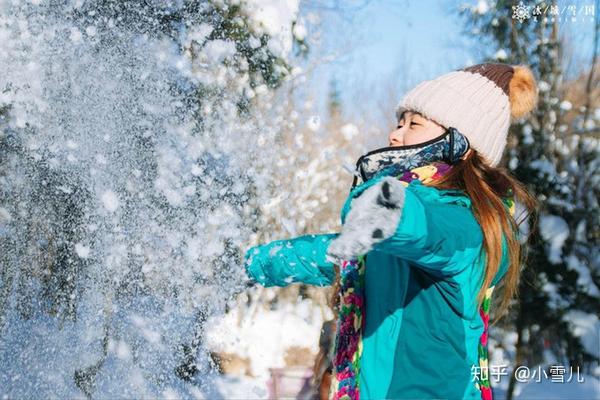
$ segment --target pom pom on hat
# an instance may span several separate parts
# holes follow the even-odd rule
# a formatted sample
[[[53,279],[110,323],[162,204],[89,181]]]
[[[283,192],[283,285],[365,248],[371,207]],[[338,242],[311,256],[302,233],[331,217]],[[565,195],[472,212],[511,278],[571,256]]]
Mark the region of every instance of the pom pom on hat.
[[[514,72],[509,84],[509,98],[511,110],[511,115],[513,119],[522,118],[534,109],[537,104],[538,98],[538,90],[535,79],[532,72],[527,66],[515,65],[513,67]]]
[[[488,164],[495,167],[499,164],[506,146],[509,125],[517,119],[524,117],[536,107],[538,100],[538,88],[532,71],[526,65],[513,65],[505,63],[484,63],[474,65],[442,75],[434,79],[421,82],[406,94],[395,108],[398,119],[403,110],[414,110],[446,127],[455,127],[468,138],[472,148],[482,154]]]

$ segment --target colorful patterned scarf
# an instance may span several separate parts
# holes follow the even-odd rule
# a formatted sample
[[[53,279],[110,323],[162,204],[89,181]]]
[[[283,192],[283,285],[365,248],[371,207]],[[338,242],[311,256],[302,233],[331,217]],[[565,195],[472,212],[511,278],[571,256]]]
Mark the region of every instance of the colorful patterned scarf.
[[[332,400],[360,400],[360,359],[362,352],[362,336],[365,320],[364,316],[365,308],[364,286],[365,256],[361,255],[355,260],[346,260],[341,264],[337,329],[334,352],[331,390],[333,394]],[[452,165],[442,162],[434,162],[434,163],[407,171],[397,176],[404,186],[416,179],[426,183],[439,179],[451,170]],[[480,314],[484,322],[484,330],[478,348],[480,370],[487,369],[487,335],[491,297],[494,287],[492,286],[487,290],[480,310]],[[492,400],[492,394],[487,373],[480,380],[482,399],[487,400]],[[514,212],[514,202],[508,205]]]

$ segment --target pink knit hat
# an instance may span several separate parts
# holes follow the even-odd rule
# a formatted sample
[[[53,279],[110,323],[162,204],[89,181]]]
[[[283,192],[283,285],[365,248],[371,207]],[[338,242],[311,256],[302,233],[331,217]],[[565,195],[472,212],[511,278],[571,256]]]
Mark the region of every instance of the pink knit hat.
[[[488,164],[495,167],[499,164],[507,142],[508,129],[511,122],[525,116],[536,106],[538,98],[538,87],[531,71],[527,66],[498,63],[483,63],[448,73],[432,80],[423,81],[406,94],[397,105],[396,114],[398,119],[404,110],[416,111],[444,126],[456,128],[468,138],[472,147],[483,155]]]

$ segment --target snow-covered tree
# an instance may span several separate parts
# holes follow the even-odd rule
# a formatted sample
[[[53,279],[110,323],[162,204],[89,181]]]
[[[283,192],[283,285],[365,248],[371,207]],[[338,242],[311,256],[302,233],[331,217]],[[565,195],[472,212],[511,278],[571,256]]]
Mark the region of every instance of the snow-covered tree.
[[[269,176],[252,168],[262,134],[278,132],[275,121],[262,119],[257,109],[264,96],[294,76],[288,58],[291,50],[306,51],[301,23],[296,22],[298,2],[274,3],[265,15],[264,3],[253,1],[101,1],[45,2],[0,2],[0,109],[0,262],[0,363],[5,371],[0,380],[0,385],[16,397],[71,397],[96,393],[155,397],[168,388],[171,377],[192,379],[198,370],[212,371],[202,345],[203,323],[210,314],[222,312],[228,299],[239,290],[243,272],[238,259],[255,220],[248,200]],[[11,375],[39,382],[33,387],[11,379]],[[68,381],[63,385],[45,385],[55,378]],[[54,315],[58,329],[44,318]],[[44,334],[52,344],[35,341]],[[14,346],[5,345],[19,337]],[[176,316],[185,320],[173,323]]]
[[[542,10],[557,10],[555,2],[538,2],[525,6],[517,1],[479,1],[476,6],[463,6],[461,13],[467,23],[467,34],[476,35],[483,62],[506,62],[512,64],[525,64],[531,67],[539,83],[539,105],[530,117],[513,125],[510,130],[508,150],[504,162],[512,173],[534,193],[540,201],[539,219],[528,222],[523,231],[531,235],[523,266],[522,277],[515,309],[503,322],[500,336],[515,330],[517,334],[517,343],[509,343],[496,336],[496,341],[514,348],[513,365],[559,365],[580,367],[582,372],[597,373],[598,360],[597,347],[600,306],[597,217],[599,184],[598,165],[599,153],[597,117],[599,102],[597,95],[597,70],[596,55],[598,50],[597,27],[593,56],[581,79],[565,79],[564,37],[559,35],[559,17],[552,20],[550,14],[544,15]],[[574,100],[567,94],[583,80],[587,84],[584,93]],[[512,375],[508,395],[511,399],[515,381]],[[527,18],[518,11],[526,7]]]

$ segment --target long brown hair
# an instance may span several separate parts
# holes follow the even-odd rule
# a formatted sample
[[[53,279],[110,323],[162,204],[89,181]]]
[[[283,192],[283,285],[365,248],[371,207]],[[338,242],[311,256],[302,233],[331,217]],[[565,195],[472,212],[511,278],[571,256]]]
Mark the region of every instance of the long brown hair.
[[[526,258],[525,247],[527,240],[520,241],[518,235],[520,225],[529,218],[530,227],[529,232],[534,231],[537,220],[538,201],[505,167],[490,167],[474,148],[471,153],[464,159],[455,164],[449,172],[441,178],[425,184],[440,189],[457,189],[462,191],[470,198],[474,216],[481,227],[483,235],[483,244],[480,257],[487,254],[484,280],[476,298],[478,310],[482,303],[487,289],[498,271],[502,256],[502,232],[506,239],[509,256],[509,266],[498,287],[502,287],[502,296],[493,326],[501,317],[507,314],[513,298],[517,297],[521,270]],[[515,202],[523,206],[525,212],[522,218],[518,215],[512,216],[507,211],[502,199],[512,194]],[[337,318],[339,299],[339,266],[333,265],[336,273],[331,302]]]

